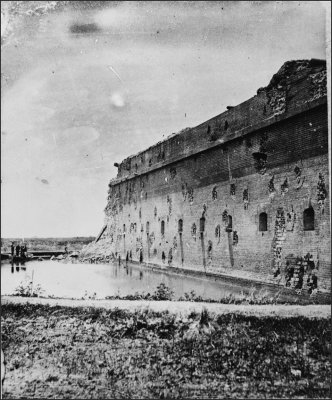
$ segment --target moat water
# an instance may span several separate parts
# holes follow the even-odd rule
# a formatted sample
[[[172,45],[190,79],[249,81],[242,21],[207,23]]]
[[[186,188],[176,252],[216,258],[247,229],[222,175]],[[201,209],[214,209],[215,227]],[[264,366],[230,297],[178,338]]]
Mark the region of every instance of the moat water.
[[[203,277],[187,276],[171,273],[137,265],[131,265],[127,267],[111,264],[102,264],[64,263],[48,260],[50,261],[29,261],[24,264],[4,262],[1,265],[1,295],[12,295],[20,284],[26,285],[29,281],[33,280],[33,287],[40,285],[43,290],[42,295],[69,298],[81,298],[85,296],[93,296],[96,292],[96,298],[103,298],[118,295],[123,296],[137,292],[153,293],[158,285],[162,282],[174,291],[174,300],[194,290],[197,295],[205,299],[219,299],[230,294],[240,296],[242,291],[247,293],[251,288],[244,288],[228,282],[216,281]]]

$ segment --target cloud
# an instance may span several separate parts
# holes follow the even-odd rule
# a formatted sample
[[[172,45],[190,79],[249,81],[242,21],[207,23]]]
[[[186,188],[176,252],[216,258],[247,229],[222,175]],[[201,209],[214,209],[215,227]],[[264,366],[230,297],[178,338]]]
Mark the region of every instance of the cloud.
[[[86,34],[95,33],[99,31],[100,30],[97,24],[93,23],[81,24],[75,23],[70,26],[70,32],[76,34]]]
[[[76,146],[78,144],[87,144],[93,142],[98,139],[100,135],[98,131],[94,127],[88,126],[76,126],[78,127],[73,127],[63,130],[65,131],[58,132],[56,136],[56,140],[58,145],[72,145]]]
[[[6,135],[1,134],[2,148],[2,176],[6,187],[2,194],[5,235],[18,234],[20,229],[24,235],[72,234],[97,232],[102,220],[108,182],[116,173],[113,163],[154,144],[160,139],[189,125],[194,126],[225,110],[227,105],[240,103],[255,94],[258,87],[265,85],[285,61],[295,58],[322,58],[325,53],[324,29],[325,17],[316,2],[223,2],[86,2],[84,7],[76,1],[67,3],[54,12],[35,18],[22,18],[17,35],[12,19],[6,27],[6,14],[1,17],[7,30],[2,63],[2,79],[4,83],[2,102],[2,125]],[[27,4],[42,2],[14,2],[23,7]]]
[[[110,99],[113,106],[117,108],[121,108],[125,106],[125,100],[123,95],[119,92],[116,92],[112,94]]]
[[[13,86],[6,91],[3,96],[3,103],[1,121],[8,134],[20,135],[30,131],[36,135],[36,126],[40,127],[52,117],[55,113],[55,109],[45,105],[45,97],[47,80],[48,78],[40,66],[18,79]]]
[[[50,184],[49,183],[47,179],[41,179],[38,177],[36,177],[36,181],[37,180],[46,185]]]

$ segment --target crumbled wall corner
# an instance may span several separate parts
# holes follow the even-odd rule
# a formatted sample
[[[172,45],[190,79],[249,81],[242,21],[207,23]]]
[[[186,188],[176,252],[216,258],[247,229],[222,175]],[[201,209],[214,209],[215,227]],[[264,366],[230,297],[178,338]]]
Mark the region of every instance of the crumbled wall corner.
[[[268,104],[273,111],[274,116],[280,115],[286,112],[287,108],[287,92],[286,88],[282,88],[278,89],[273,88],[271,91],[269,91],[267,95],[268,99]]]
[[[327,95],[327,72],[328,71],[325,70],[312,74],[309,76],[311,84],[310,91],[311,96],[311,100],[315,100],[325,96]]]
[[[81,251],[79,253],[79,257],[80,259],[84,258],[88,256],[93,253],[94,242],[92,242],[82,247]]]
[[[272,78],[267,86],[257,90],[258,95],[263,92],[266,92],[267,104],[270,108],[274,116],[281,115],[287,111],[288,102],[292,100],[289,95],[289,90],[292,84],[296,81],[309,80],[309,90],[308,97],[295,102],[298,106],[303,103],[307,103],[327,95],[326,62],[323,60],[310,59],[312,60],[295,60],[286,62]]]

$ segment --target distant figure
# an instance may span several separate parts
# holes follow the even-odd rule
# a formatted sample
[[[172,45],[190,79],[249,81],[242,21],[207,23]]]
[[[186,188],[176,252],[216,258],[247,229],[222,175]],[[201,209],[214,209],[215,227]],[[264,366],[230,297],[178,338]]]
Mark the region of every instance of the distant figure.
[[[20,247],[20,254],[21,258],[25,258],[25,246],[23,243]]]
[[[318,284],[318,280],[316,275],[315,270],[313,270],[311,275],[308,277],[307,282],[307,286],[309,287],[308,291],[310,295],[314,290],[317,290]]]
[[[309,273],[311,273],[311,271],[315,269],[315,265],[314,260],[312,255],[311,254],[308,261],[308,265]]]
[[[286,283],[286,287],[290,287],[291,285],[291,281],[293,277],[294,273],[294,266],[287,261],[286,265],[285,276]]]
[[[65,253],[68,254],[68,250],[66,245],[65,249]]]
[[[14,256],[14,251],[15,249],[14,242],[12,242],[11,247],[11,255]]]
[[[21,245],[17,244],[15,249],[16,251],[16,256],[19,257],[20,251],[20,246]]]
[[[127,251],[126,258],[126,267],[128,265],[129,257],[129,255]]]
[[[119,254],[118,261],[120,267],[121,265],[121,257]]]

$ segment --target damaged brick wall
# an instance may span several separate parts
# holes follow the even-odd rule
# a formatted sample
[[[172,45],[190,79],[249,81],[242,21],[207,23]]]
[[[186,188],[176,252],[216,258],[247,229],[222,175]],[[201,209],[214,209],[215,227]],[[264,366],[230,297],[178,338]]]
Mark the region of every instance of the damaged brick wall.
[[[277,210],[275,221],[275,225],[274,236],[272,244],[273,258],[273,271],[275,275],[280,274],[280,270],[282,262],[282,256],[283,244],[285,240],[285,233],[286,227],[285,214],[283,208],[279,207]]]
[[[285,286],[296,289],[300,293],[303,289],[311,294],[317,292],[319,288],[318,276],[319,264],[319,260],[314,261],[314,256],[308,252],[305,256],[295,256],[291,254],[285,257],[286,261],[285,276]]]
[[[210,147],[201,151],[202,137],[198,135],[204,125],[184,131],[181,135],[174,135],[160,145],[153,146],[131,161],[131,166],[137,165],[137,175],[130,175],[127,169],[123,169],[123,177],[128,172],[127,179],[111,181],[107,206],[105,211],[107,228],[102,240],[112,240],[110,251],[125,255],[130,251],[133,260],[162,265],[221,273],[228,269],[243,271],[268,279],[272,278],[286,280],[286,256],[292,254],[303,259],[308,252],[314,257],[315,264],[319,256],[319,270],[302,280],[314,286],[318,281],[320,289],[329,287],[330,259],[328,250],[329,224],[329,197],[327,150],[327,117],[326,100],[308,107],[313,95],[310,78],[294,82],[304,90],[294,92],[290,80],[294,78],[290,69],[286,78],[290,97],[287,109],[275,119],[274,111],[267,101],[268,88],[263,90],[254,98],[227,111],[227,118],[219,116],[210,123],[210,133],[204,128],[204,140]],[[315,212],[314,230],[304,230],[303,213],[310,203]],[[263,119],[269,121],[262,127],[233,136],[234,131],[246,125],[249,120],[251,125]],[[225,138],[224,142],[208,140],[215,130],[219,130],[218,138]],[[266,213],[266,229],[260,229],[259,216]],[[117,226],[127,225],[127,234],[121,236],[117,231]],[[306,107],[294,114],[289,114],[292,109],[305,103]],[[254,153],[264,154],[263,162],[255,160]],[[196,146],[198,153],[189,156],[189,150]],[[174,161],[175,154],[187,156]],[[142,229],[149,220],[149,232]],[[183,228],[178,231],[180,219]],[[200,227],[204,217],[204,230]],[[147,196],[140,194],[143,189]],[[163,221],[163,234],[160,228]],[[157,162],[159,167],[153,169]]]
[[[129,157],[119,164],[118,171],[118,178],[140,172],[175,157],[181,158],[187,155],[189,151],[194,150],[209,143],[214,143],[221,139],[238,131],[242,131],[246,128],[254,125],[263,120],[269,120],[273,117],[282,116],[298,107],[314,100],[318,100],[326,96],[326,62],[322,60],[300,60],[286,62],[272,78],[268,86],[258,89],[256,96],[234,107],[228,107],[225,112],[194,128],[186,128],[176,134],[172,134],[165,140],[136,155]]]
[[[324,206],[327,193],[325,185],[325,181],[323,176],[320,172],[319,174],[319,178],[317,186],[317,200],[322,213],[324,213]]]

